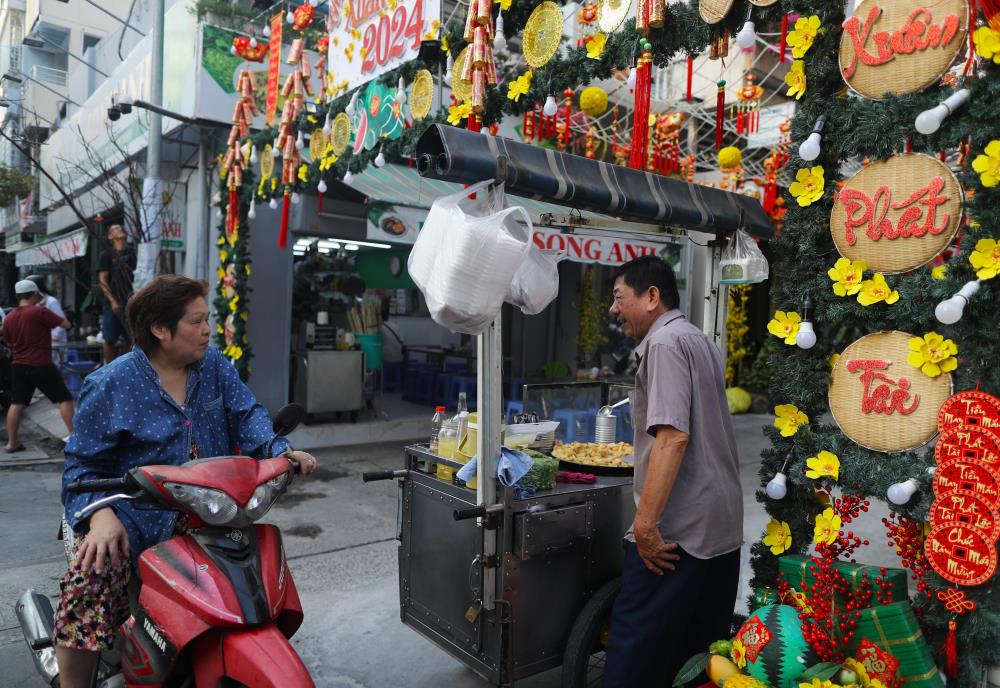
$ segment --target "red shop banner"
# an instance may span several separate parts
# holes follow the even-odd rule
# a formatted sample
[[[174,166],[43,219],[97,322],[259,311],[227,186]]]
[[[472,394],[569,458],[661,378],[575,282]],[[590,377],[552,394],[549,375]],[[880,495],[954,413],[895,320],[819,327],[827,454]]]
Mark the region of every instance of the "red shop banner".
[[[644,255],[658,255],[664,247],[663,243],[644,242],[631,239],[602,236],[594,236],[575,233],[563,233],[557,230],[536,228],[533,233],[533,242],[538,249],[562,251],[568,260],[586,263],[595,263],[612,266],[617,266]]]

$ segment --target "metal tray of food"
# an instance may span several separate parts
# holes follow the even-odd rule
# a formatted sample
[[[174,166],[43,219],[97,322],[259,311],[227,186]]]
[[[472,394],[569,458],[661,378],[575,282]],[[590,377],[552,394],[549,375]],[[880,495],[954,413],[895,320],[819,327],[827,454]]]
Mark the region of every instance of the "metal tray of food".
[[[623,442],[608,444],[573,442],[564,444],[557,444],[550,453],[559,460],[561,469],[600,475],[612,475],[623,476],[632,475],[634,470],[634,449],[631,444]]]

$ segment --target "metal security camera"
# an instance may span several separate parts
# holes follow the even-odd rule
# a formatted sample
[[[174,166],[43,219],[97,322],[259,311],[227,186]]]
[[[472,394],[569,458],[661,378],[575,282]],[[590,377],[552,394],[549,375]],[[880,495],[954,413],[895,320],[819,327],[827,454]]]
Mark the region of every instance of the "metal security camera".
[[[122,112],[117,105],[111,105],[107,110],[108,119],[113,122],[114,122],[120,119]]]
[[[133,97],[125,95],[118,99],[117,104],[121,114],[130,114],[132,110],[133,106]]]

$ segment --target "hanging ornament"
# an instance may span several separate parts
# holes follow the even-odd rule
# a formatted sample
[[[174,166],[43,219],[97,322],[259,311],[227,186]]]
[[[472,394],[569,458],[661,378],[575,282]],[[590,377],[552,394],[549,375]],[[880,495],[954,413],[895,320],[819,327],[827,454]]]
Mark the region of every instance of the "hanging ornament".
[[[307,2],[297,7],[293,14],[292,28],[298,31],[303,31],[311,25],[314,17],[316,8]]]
[[[271,145],[267,144],[261,152],[259,158],[259,163],[261,178],[262,180],[266,180],[272,177],[274,169],[274,162],[273,149]]]
[[[636,83],[634,97],[634,112],[632,138],[632,146],[629,164],[633,169],[644,169],[648,153],[649,134],[649,114],[651,94],[652,46],[648,40],[643,38],[639,40],[642,51],[636,66]]]
[[[471,100],[472,96],[472,87],[471,83],[462,79],[461,76],[465,70],[466,61],[472,59],[473,46],[467,45],[459,54],[457,58],[454,60],[453,75],[450,81],[453,95],[460,104]]]
[[[736,39],[737,44],[743,51],[752,50],[756,44],[757,36],[754,22],[752,20],[752,6],[748,6],[747,11],[746,19],[740,30],[737,34]]]
[[[252,72],[248,69],[241,71],[237,84],[237,92],[241,95],[235,106],[232,117],[232,124],[227,143],[227,149],[222,166],[226,173],[225,177],[228,191],[228,202],[226,208],[225,226],[227,238],[233,239],[238,229],[240,207],[239,198],[239,190],[242,186],[244,168],[249,159],[251,144],[249,140],[241,147],[239,139],[249,137],[251,123],[259,113],[254,97],[256,83]]]
[[[273,210],[273,209],[277,209],[278,205],[276,199],[272,197],[269,201],[268,204],[269,208]]]
[[[608,94],[604,89],[598,86],[589,86],[581,92],[580,99],[580,108],[587,114],[592,117],[597,117],[606,112],[608,104]]]
[[[256,217],[255,200],[252,196],[248,211],[248,215],[247,215],[249,219],[255,219]]]
[[[594,159],[596,148],[595,142],[596,130],[594,126],[590,126],[585,135],[585,157],[589,159]]]
[[[550,0],[546,0],[537,6],[531,14],[524,28],[522,38],[523,42],[522,51],[529,66],[533,69],[537,69],[543,66],[555,55],[562,37],[563,18],[560,6]]]
[[[485,109],[487,88],[497,84],[496,68],[493,53],[493,44],[494,32],[492,18],[492,0],[471,0],[463,37],[472,49],[472,54],[466,54],[461,71],[457,73],[458,80],[467,83],[471,91],[470,101],[473,114],[480,115]]]
[[[497,52],[502,52],[507,50],[507,43],[504,31],[504,23],[502,9],[496,20],[494,43],[494,50]]]
[[[599,0],[597,11],[597,24],[601,31],[607,34],[611,34],[618,30],[631,12],[634,0]]]
[[[298,38],[292,42],[286,63],[293,66],[293,70],[288,76],[281,90],[281,94],[285,99],[278,127],[278,135],[274,147],[275,153],[282,158],[282,170],[281,183],[283,187],[283,198],[282,219],[279,231],[278,247],[283,248],[287,247],[288,224],[290,197],[298,176],[298,169],[301,162],[300,151],[305,146],[301,131],[296,131],[296,125],[303,110],[305,97],[314,95],[310,82],[311,68],[308,60],[304,58],[304,39]],[[307,4],[300,7],[311,7]]]
[[[524,143],[529,144],[533,142],[535,134],[535,126],[536,116],[534,110],[529,110],[524,113],[522,129],[522,139]]]
[[[409,102],[411,115],[414,120],[421,120],[428,116],[432,107],[434,86],[432,74],[428,70],[424,69],[417,72],[415,76],[411,87],[410,98]]]
[[[725,106],[725,93],[726,81],[721,78],[717,83],[716,125],[715,138],[715,144],[717,149],[721,148],[723,144],[724,134]]]
[[[753,73],[748,71],[744,78],[744,85],[737,92],[737,134],[747,134],[754,133],[759,130],[760,101],[764,93],[764,89],[755,83],[756,79]]]
[[[269,53],[269,45],[257,44],[254,38],[243,36],[238,36],[233,39],[231,53],[248,61],[255,62],[263,62],[264,58]]]
[[[687,70],[686,91],[685,102],[692,103],[693,74],[694,56],[689,54],[687,58]]]
[[[334,119],[332,123],[329,143],[332,148],[333,154],[339,157],[345,152],[350,142],[351,128],[350,118],[344,113],[339,113]]]

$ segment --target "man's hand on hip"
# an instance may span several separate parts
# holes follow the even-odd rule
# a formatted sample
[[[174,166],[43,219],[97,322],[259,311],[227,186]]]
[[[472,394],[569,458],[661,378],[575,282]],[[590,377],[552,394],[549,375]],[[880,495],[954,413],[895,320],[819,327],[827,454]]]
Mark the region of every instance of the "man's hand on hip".
[[[638,552],[646,567],[652,572],[660,576],[666,571],[676,570],[673,562],[679,560],[680,556],[674,552],[678,547],[677,543],[665,543],[655,524],[651,525],[640,525],[637,521],[633,526],[633,532]]]

